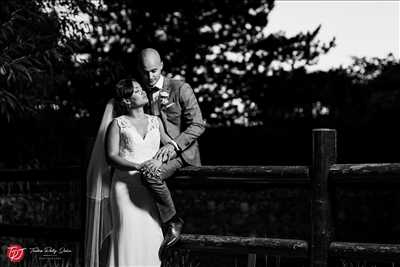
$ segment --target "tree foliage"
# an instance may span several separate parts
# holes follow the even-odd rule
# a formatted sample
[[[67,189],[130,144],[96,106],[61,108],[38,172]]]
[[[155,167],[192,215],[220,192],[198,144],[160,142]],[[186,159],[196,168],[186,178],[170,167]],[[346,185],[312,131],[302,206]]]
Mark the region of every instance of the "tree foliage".
[[[364,115],[367,103],[376,106],[376,111],[387,108],[388,104],[380,104],[388,100],[397,103],[395,91],[381,90],[389,78],[394,88],[398,81],[389,74],[399,64],[392,56],[385,59],[354,58],[354,63],[349,67],[324,72],[308,73],[305,68],[318,62],[319,57],[335,46],[335,38],[328,43],[321,43],[318,39],[320,27],[288,37],[283,31],[266,35],[265,30],[268,26],[268,16],[274,7],[274,0],[259,0],[243,1],[232,6],[228,1],[211,2],[199,0],[183,1],[176,0],[161,4],[151,0],[138,3],[130,1],[103,1],[103,5],[96,7],[92,2],[55,0],[41,1],[16,1],[8,0],[0,7],[0,46],[2,50],[0,57],[0,115],[9,121],[15,116],[46,108],[53,111],[70,108],[77,118],[87,115],[86,111],[77,107],[87,108],[93,114],[100,113],[115,84],[119,79],[136,74],[136,54],[142,48],[150,46],[159,50],[164,59],[166,74],[184,79],[192,85],[198,97],[205,117],[210,125],[250,125],[263,124],[273,121],[301,118],[314,118],[318,112],[327,117],[350,121],[358,112],[352,112],[348,117],[338,114],[347,114],[350,108],[354,108]],[[90,16],[91,28],[86,28],[73,17],[81,14]],[[79,61],[79,57],[84,57],[84,62]],[[372,84],[381,88],[372,89]]]
[[[7,0],[1,2],[0,11],[0,116],[8,122],[23,114],[28,114],[42,107],[46,103],[53,103],[58,92],[59,86],[67,84],[64,72],[65,68],[72,64],[71,57],[79,46],[83,35],[84,29],[74,21],[72,16],[82,9],[89,10],[93,6],[83,1],[64,1],[60,0],[38,1],[22,1]]]
[[[205,118],[211,125],[258,124],[265,121],[264,115],[271,107],[265,104],[274,101],[282,104],[281,94],[271,86],[276,76],[283,75],[288,71],[294,71],[316,63],[320,55],[328,52],[334,45],[334,39],[328,44],[321,44],[316,38],[321,27],[288,38],[283,32],[266,35],[264,30],[268,23],[268,16],[274,6],[274,0],[252,0],[231,5],[226,1],[211,2],[199,0],[184,2],[177,0],[159,5],[152,1],[137,3],[130,1],[107,1],[98,9],[88,2],[55,0],[42,2],[19,1],[15,2],[10,0],[1,8],[4,14],[1,29],[3,53],[0,59],[1,114],[9,119],[27,108],[45,108],[44,103],[60,106],[67,101],[86,107],[95,114],[111,94],[111,89],[120,78],[136,74],[135,55],[140,49],[149,46],[157,48],[164,58],[166,74],[184,79],[192,85],[200,101]],[[85,40],[83,27],[73,20],[75,14],[91,14],[92,32],[91,38]],[[82,65],[75,59],[77,55],[84,55],[88,61]]]
[[[400,60],[395,58],[392,53],[387,56],[388,57],[382,58],[375,57],[369,58],[364,57],[358,58],[353,58],[353,65],[347,68],[347,72],[350,77],[355,88],[360,87],[363,89],[360,95],[368,96],[361,99],[366,105],[365,109],[368,111],[367,117],[370,123],[384,125],[382,124],[392,125],[397,119],[400,114],[400,94],[399,90],[400,86],[400,77],[398,74],[400,71]]]
[[[135,54],[142,48],[150,46],[159,50],[163,57],[166,73],[184,79],[194,87],[206,119],[210,125],[255,124],[262,122],[262,114],[264,110],[265,95],[270,93],[268,82],[271,77],[278,75],[284,70],[295,70],[315,63],[320,55],[328,52],[334,45],[334,40],[327,44],[320,43],[317,38],[320,27],[305,33],[301,33],[289,38],[282,32],[267,35],[263,32],[268,23],[268,16],[274,6],[274,0],[263,0],[241,1],[233,5],[227,1],[211,1],[193,0],[188,2],[173,1],[159,5],[150,0],[140,4],[129,1],[105,1],[104,8],[93,16],[94,28],[92,62],[100,79],[105,80],[104,75],[111,78],[106,80],[106,84],[99,84],[93,91],[109,90],[116,78],[126,75],[135,75]],[[110,61],[124,68],[118,73],[107,71]],[[102,62],[106,63],[104,69]]]

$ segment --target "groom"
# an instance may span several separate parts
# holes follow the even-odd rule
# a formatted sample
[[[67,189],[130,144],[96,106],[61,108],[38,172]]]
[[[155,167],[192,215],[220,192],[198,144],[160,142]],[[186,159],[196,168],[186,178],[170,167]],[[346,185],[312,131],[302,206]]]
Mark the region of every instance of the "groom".
[[[167,226],[163,244],[167,247],[173,245],[179,238],[183,224],[183,220],[177,215],[171,194],[164,180],[170,177],[180,168],[188,165],[197,166],[201,166],[200,155],[197,140],[200,135],[204,132],[205,126],[199,105],[192,89],[190,85],[180,80],[169,79],[161,74],[163,67],[163,63],[159,54],[155,49],[147,48],[140,52],[138,63],[138,68],[143,86],[147,92],[150,104],[150,114],[159,116],[164,126],[166,133],[171,137],[173,141],[161,147],[155,157],[164,162],[161,166],[161,178],[149,177],[144,177],[145,182],[152,192],[156,200],[162,222]]]

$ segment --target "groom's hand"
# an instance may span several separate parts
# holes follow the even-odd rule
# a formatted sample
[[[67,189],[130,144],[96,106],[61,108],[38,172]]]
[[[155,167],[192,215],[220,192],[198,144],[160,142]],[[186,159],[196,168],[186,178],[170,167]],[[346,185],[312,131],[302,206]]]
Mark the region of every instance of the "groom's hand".
[[[163,162],[166,162],[171,159],[175,157],[176,156],[175,147],[171,144],[166,144],[165,146],[161,147],[157,153],[156,154],[154,158]]]

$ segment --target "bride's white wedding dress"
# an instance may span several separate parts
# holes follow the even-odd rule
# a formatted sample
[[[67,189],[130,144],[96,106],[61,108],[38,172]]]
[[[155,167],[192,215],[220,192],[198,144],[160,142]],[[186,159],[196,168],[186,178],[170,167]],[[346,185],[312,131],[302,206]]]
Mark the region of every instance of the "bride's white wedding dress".
[[[109,267],[159,267],[161,263],[158,255],[158,251],[163,240],[163,236],[158,211],[154,200],[151,194],[148,190],[142,183],[140,175],[137,171],[129,171],[115,170],[112,180],[110,195],[113,230],[111,237],[111,247],[109,263]],[[152,158],[158,150],[160,145],[159,123],[156,116],[146,115],[148,119],[148,125],[146,133],[143,138],[130,121],[124,116],[115,118],[120,129],[120,156],[128,160],[139,164]]]

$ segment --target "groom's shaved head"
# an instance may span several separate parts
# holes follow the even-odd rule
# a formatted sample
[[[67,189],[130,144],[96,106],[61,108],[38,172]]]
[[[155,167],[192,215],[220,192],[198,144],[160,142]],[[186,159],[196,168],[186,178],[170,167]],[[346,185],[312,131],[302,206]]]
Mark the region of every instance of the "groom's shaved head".
[[[159,54],[155,49],[151,48],[145,48],[147,49],[143,49],[140,54],[140,63],[144,66],[147,64],[145,63],[149,63],[157,65],[161,64],[161,58]]]
[[[155,49],[151,48],[146,48],[141,51],[139,57],[138,68],[143,82],[146,87],[153,87],[160,78],[163,67],[163,63],[159,54]]]

